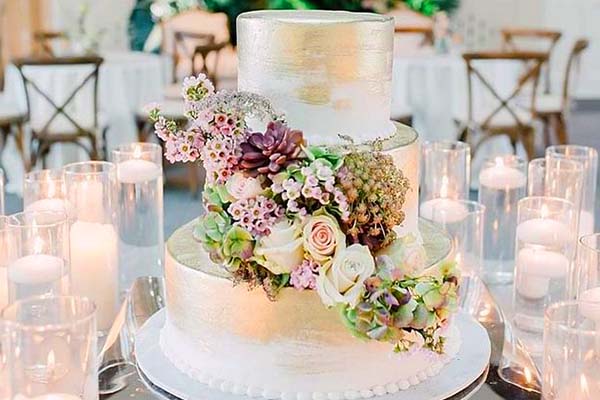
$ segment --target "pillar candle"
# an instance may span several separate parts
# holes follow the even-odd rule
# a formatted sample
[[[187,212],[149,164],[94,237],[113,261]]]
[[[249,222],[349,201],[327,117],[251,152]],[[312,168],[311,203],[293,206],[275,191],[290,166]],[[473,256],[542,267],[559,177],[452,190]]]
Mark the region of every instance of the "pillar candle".
[[[72,290],[74,294],[88,297],[96,303],[97,313],[98,329],[102,331],[107,330],[111,327],[117,309],[118,291],[118,244],[116,232],[112,224],[106,224],[91,222],[77,221],[71,227],[70,235],[71,239],[71,270]]]

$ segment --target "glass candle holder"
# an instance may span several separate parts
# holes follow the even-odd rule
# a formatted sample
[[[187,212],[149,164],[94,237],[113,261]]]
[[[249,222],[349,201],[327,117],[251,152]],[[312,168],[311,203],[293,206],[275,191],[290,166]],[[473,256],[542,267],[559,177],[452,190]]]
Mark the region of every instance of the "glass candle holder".
[[[583,185],[579,223],[579,235],[581,236],[593,233],[595,224],[594,216],[597,187],[598,173],[598,153],[594,148],[576,145],[557,145],[546,148],[546,157],[551,159],[560,158],[576,161],[581,163],[583,168]]]
[[[579,219],[582,200],[584,181],[583,165],[580,162],[563,158],[554,158],[546,157],[544,162],[537,161],[530,163],[529,170],[529,179],[537,183],[530,185],[530,196],[541,196],[562,198],[572,203],[576,210],[576,226],[579,226]]]
[[[479,175],[479,202],[485,206],[484,257],[482,274],[485,281],[492,284],[504,284],[512,282],[514,269],[514,242],[506,239],[513,236],[517,221],[517,205],[519,200],[525,196],[527,179],[525,171],[526,164],[524,160],[512,155],[507,155],[486,160]]]
[[[116,217],[116,168],[112,163],[91,161],[67,165],[63,168],[67,197],[74,219],[71,229],[71,247],[72,293],[79,296],[84,296],[93,300],[97,306],[98,329],[105,333],[112,325],[118,307],[118,240],[115,221]]]
[[[470,174],[470,148],[468,144],[461,142],[449,142],[440,141],[436,142],[423,142],[422,147],[422,162],[420,192],[421,205],[419,214],[426,219],[432,219],[432,201],[442,198],[447,198],[457,200],[468,199]]]
[[[159,145],[148,143],[133,143],[120,146],[112,152],[112,159],[117,168],[117,197],[118,233],[120,244],[120,259],[119,284],[121,293],[128,291],[137,277],[144,276],[162,276],[164,255],[163,192],[162,149]]]
[[[600,312],[600,303],[593,303],[577,301],[569,301],[551,305],[545,313],[543,348],[543,369],[542,400],[592,400],[598,398],[600,391],[600,329]]]
[[[600,233],[580,236],[577,251],[577,261],[575,265],[575,270],[573,286],[573,293],[571,297],[580,299],[584,301],[596,301],[600,302]]]
[[[67,215],[61,212],[45,211],[31,211],[12,215],[8,220],[8,227],[9,259],[7,272],[8,282],[9,303],[32,296],[64,295],[69,293],[70,275],[69,227]]]
[[[563,199],[551,197],[527,197],[519,201],[516,234],[515,283],[513,293],[513,299],[515,314],[514,321],[518,328],[525,331],[538,333],[542,331],[544,310],[551,303],[567,299],[570,284],[569,279],[575,250],[576,236],[576,212],[573,204]]]
[[[484,222],[485,214],[485,206],[477,202],[464,200],[445,200],[454,202],[451,207],[447,207],[447,203],[438,203],[432,207],[433,221],[441,225],[447,232],[451,238],[453,246],[452,252],[449,258],[455,261],[460,268],[463,275],[470,276],[479,276],[481,271],[482,263]]]
[[[0,215],[4,215],[5,213],[5,177],[4,172],[2,168],[0,168]]]
[[[88,298],[68,297],[40,297],[19,301],[11,305],[2,312],[1,320],[7,333],[5,339],[7,359],[9,399],[62,400],[98,400],[97,345],[95,306]]]
[[[9,217],[0,215],[0,310],[1,310],[8,305],[8,264],[13,257],[12,254],[12,238],[9,229]]]
[[[527,190],[527,196],[545,196],[546,158],[537,158],[530,161],[528,165]]]
[[[69,213],[66,200],[66,193],[62,170],[58,169],[52,170],[39,170],[30,172],[25,175],[23,186],[23,206],[25,211],[56,211]]]

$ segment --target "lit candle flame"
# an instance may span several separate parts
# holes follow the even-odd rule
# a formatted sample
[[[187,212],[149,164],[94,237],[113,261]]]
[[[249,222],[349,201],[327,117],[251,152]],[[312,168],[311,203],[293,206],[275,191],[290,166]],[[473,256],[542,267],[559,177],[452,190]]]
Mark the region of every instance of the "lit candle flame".
[[[546,218],[549,214],[549,210],[547,205],[545,204],[543,204],[541,208],[541,216],[542,218]]]
[[[39,237],[35,237],[34,239],[33,248],[33,253],[36,254],[42,254],[43,252],[44,246],[44,242]]]
[[[56,188],[54,182],[53,182],[49,179],[48,178],[47,191],[47,197],[50,198],[54,198],[56,194]]]
[[[46,364],[47,374],[50,376],[54,376],[54,373],[56,368],[56,364],[55,355],[53,350],[50,350],[47,357],[47,366]]]
[[[496,166],[500,167],[504,166],[504,159],[501,157],[497,157],[496,156],[495,161]]]
[[[133,156],[136,160],[137,159],[141,158],[142,151],[140,147],[141,146],[136,146],[134,150]]]
[[[525,367],[524,370],[525,379],[528,384],[532,382],[533,380],[532,374],[529,368]]]
[[[443,198],[447,198],[448,196],[448,189],[449,181],[447,176],[443,176],[442,179],[442,181],[440,189],[440,197]]]
[[[589,388],[587,380],[584,374],[581,374],[580,378],[580,382],[581,394],[583,394],[587,396],[589,393]]]

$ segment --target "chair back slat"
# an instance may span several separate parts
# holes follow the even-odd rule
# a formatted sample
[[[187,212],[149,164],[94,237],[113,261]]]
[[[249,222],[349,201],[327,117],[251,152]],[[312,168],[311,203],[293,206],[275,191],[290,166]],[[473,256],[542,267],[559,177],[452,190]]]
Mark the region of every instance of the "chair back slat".
[[[433,45],[434,41],[433,28],[428,26],[396,26],[394,31],[396,37],[403,35],[419,36],[421,37],[419,45],[420,47],[429,46]]]
[[[50,150],[49,145],[60,142],[69,142],[85,149],[92,159],[97,157],[96,143],[99,125],[98,108],[98,82],[100,67],[104,61],[101,57],[93,56],[81,57],[39,57],[15,60],[15,64],[21,76],[26,96],[28,117],[31,122],[33,145],[41,148],[33,149],[34,157],[32,161],[33,166],[37,157],[44,157]],[[61,79],[53,79],[53,74],[60,68]],[[91,141],[90,146],[85,145]]]
[[[568,58],[567,63],[563,85],[562,97],[563,103],[563,109],[568,103],[574,82],[576,76],[574,76],[577,71],[573,70],[578,66],[581,55],[589,46],[589,41],[584,38],[577,40],[573,46]]]
[[[512,125],[525,126],[527,122],[522,120],[515,100],[522,95],[526,87],[531,83],[531,102],[528,106],[529,113],[533,113],[535,101],[535,95],[539,80],[541,67],[547,59],[547,54],[542,52],[502,52],[494,51],[490,52],[475,52],[462,54],[466,63],[468,78],[468,123],[477,124],[483,129],[487,129],[495,123],[494,119],[502,112],[510,116]],[[494,81],[485,76],[478,63],[486,61],[512,61],[520,63],[526,66],[526,71],[518,78],[509,92],[503,94]],[[487,93],[496,104],[490,108],[488,103],[475,99],[474,86],[478,82],[482,92]],[[476,119],[476,114],[484,116]]]
[[[69,41],[68,35],[64,32],[56,31],[38,31],[34,33],[34,43],[36,43],[40,51],[39,55],[45,57],[52,57],[56,55],[57,46],[61,46],[66,47]]]
[[[520,51],[533,50],[546,52],[548,56],[547,62],[543,65],[544,91],[549,94],[550,90],[551,69],[550,62],[551,56],[557,44],[562,37],[562,33],[556,30],[536,28],[520,28],[508,27],[501,30],[502,42],[502,47],[504,51]]]
[[[219,50],[225,47],[230,43],[230,39],[227,14],[221,13],[212,13],[198,8],[189,10],[160,22],[163,40],[161,45],[163,53],[173,55],[173,83],[183,76],[195,73],[195,69],[206,72],[216,71],[219,57]],[[200,54],[197,49],[204,49],[212,46],[218,46],[202,60],[202,65],[198,68],[192,61]],[[177,42],[181,40],[187,44],[182,48]],[[212,36],[213,45],[206,40]]]

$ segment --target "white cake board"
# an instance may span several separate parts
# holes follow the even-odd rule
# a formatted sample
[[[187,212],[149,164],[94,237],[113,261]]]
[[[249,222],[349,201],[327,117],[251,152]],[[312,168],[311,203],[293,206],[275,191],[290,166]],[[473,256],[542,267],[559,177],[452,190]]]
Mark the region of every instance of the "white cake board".
[[[491,347],[488,335],[484,328],[469,315],[465,313],[460,313],[455,317],[455,322],[461,333],[461,345],[460,350],[454,359],[444,366],[438,375],[427,379],[425,382],[395,394],[375,397],[379,400],[445,400],[466,388],[474,382],[484,374],[489,364]],[[160,332],[164,324],[165,310],[163,309],[153,315],[138,332],[135,338],[137,360],[139,369],[152,384],[162,390],[182,400],[240,400],[248,397],[226,393],[213,389],[192,379],[177,369],[162,353],[159,343]]]

